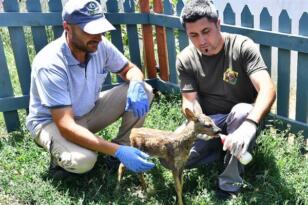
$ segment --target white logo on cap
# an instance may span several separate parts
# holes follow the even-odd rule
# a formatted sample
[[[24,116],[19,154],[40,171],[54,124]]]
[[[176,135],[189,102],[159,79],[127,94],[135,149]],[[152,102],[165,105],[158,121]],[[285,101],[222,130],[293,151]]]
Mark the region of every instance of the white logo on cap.
[[[94,16],[94,15],[98,15],[102,14],[102,13],[99,6],[98,7],[98,3],[94,2],[90,2],[87,6],[88,7],[86,7],[89,14],[89,15]]]

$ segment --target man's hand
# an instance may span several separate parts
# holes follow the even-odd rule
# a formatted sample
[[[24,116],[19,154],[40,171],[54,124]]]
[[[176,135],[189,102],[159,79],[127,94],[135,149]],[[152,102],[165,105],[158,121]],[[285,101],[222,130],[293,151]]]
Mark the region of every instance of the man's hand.
[[[232,155],[239,157],[240,156],[246,152],[250,143],[252,139],[255,135],[257,130],[257,125],[249,121],[244,121],[240,126],[239,128],[235,130],[232,134],[227,135],[224,142],[223,150],[225,151],[228,149]]]
[[[133,147],[121,145],[116,151],[115,153],[115,157],[119,159],[124,165],[126,167],[130,170],[137,173],[144,172],[145,172],[151,169],[155,166],[155,164],[146,160],[149,156],[145,153]]]
[[[142,117],[148,112],[149,108],[149,102],[148,97],[145,90],[143,81],[132,80],[130,82],[127,94],[127,101],[125,109],[125,111],[132,111],[136,117],[140,118]]]

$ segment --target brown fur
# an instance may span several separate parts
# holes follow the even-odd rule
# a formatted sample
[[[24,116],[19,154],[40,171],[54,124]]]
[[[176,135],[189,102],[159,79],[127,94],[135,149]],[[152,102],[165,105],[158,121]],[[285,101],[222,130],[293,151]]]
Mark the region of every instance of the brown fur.
[[[131,145],[145,152],[151,156],[158,157],[163,166],[172,171],[175,182],[175,186],[177,194],[178,204],[181,205],[183,204],[182,196],[183,178],[182,173],[187,160],[189,156],[189,152],[196,138],[197,134],[206,134],[212,136],[216,135],[220,130],[215,124],[210,117],[203,114],[195,114],[190,110],[186,108],[185,113],[188,121],[184,129],[178,132],[162,131],[162,130],[147,128],[136,128],[132,129],[130,136]],[[124,171],[124,166],[122,163],[119,168],[118,177],[118,187]],[[140,177],[142,184],[145,190],[145,183],[142,173]]]

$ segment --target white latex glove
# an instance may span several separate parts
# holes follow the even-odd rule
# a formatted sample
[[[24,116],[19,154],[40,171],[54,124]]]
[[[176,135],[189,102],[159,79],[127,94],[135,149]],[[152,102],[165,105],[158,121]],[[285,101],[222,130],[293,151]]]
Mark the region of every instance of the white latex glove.
[[[223,150],[225,151],[228,149],[232,155],[239,157],[240,156],[246,152],[251,141],[255,135],[257,130],[257,125],[252,122],[248,121],[244,121],[233,133],[226,136],[224,143]]]
[[[202,133],[196,135],[198,136],[195,136],[199,139],[203,139],[202,140],[206,141],[216,138],[220,137],[219,136],[218,134],[213,136],[212,136],[205,134],[200,134]]]

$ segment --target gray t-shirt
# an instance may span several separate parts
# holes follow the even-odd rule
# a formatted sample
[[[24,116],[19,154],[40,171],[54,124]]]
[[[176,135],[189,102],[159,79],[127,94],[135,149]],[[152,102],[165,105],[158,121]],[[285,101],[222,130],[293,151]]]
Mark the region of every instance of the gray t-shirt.
[[[222,50],[218,54],[211,56],[202,55],[192,44],[188,46],[178,55],[176,65],[180,83],[181,92],[197,92],[200,103],[204,113],[208,115],[217,114],[228,114],[234,105],[241,102],[254,103],[257,93],[249,77],[254,72],[267,69],[256,44],[249,38],[239,35],[224,33],[223,34],[225,42]]]
[[[26,126],[34,137],[39,132],[42,126],[52,121],[52,118],[49,109],[60,107],[71,106],[75,117],[77,118],[82,116],[89,112],[94,107],[108,72],[120,72],[128,62],[127,58],[112,44],[108,40],[102,36],[102,41],[98,44],[98,48],[96,52],[88,54],[87,63],[81,64],[72,54],[65,39],[65,32],[61,37],[47,45],[37,54],[32,63],[31,82],[30,92],[29,113],[26,120]]]

